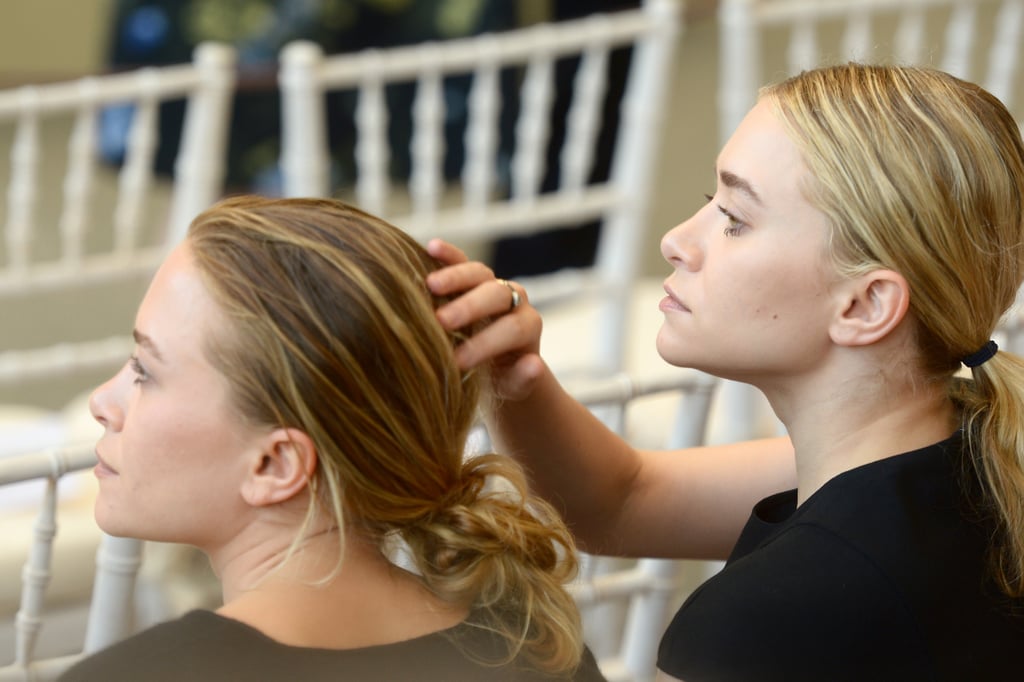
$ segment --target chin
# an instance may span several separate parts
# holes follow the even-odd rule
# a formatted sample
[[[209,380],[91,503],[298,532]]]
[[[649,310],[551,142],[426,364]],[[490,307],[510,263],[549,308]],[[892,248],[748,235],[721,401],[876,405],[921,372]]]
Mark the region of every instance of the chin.
[[[99,529],[104,533],[114,537],[131,538],[138,537],[129,524],[126,524],[118,513],[109,507],[104,505],[102,499],[98,499],[94,509],[94,518]]]
[[[664,341],[659,333],[656,345],[656,349],[659,356],[668,364],[676,367],[701,370],[706,371],[700,362],[696,360],[693,356],[684,352],[677,348],[671,343]]]

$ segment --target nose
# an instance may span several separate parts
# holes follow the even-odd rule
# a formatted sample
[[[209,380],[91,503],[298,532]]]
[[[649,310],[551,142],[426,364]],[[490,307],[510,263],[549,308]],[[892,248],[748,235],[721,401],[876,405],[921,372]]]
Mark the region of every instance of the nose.
[[[705,208],[702,209],[682,223],[671,229],[663,236],[660,244],[661,252],[666,261],[676,269],[683,269],[694,272],[699,270],[702,265],[703,255],[697,224]]]
[[[120,401],[119,379],[123,376],[128,367],[125,367],[104,383],[99,386],[90,394],[89,401],[90,412],[94,419],[106,429],[120,430],[123,424],[123,411]]]

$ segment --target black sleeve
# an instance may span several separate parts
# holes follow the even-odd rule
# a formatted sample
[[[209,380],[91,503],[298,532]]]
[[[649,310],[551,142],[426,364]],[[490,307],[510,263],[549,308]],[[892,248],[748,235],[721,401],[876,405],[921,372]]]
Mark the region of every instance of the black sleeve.
[[[902,600],[902,596],[870,560],[840,538],[816,526],[799,525],[782,534],[770,544],[734,562],[695,591],[677,613],[664,636],[659,649],[658,666],[664,672],[685,682],[768,681],[917,680],[934,679],[921,631]]]

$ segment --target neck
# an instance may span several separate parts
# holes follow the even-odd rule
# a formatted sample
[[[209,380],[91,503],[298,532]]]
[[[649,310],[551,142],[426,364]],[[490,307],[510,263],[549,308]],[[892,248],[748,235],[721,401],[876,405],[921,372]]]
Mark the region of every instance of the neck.
[[[215,563],[223,582],[224,605],[218,610],[220,614],[247,624],[279,642],[295,646],[344,649],[391,643],[450,628],[465,619],[467,608],[446,603],[428,590],[416,576],[394,565],[380,551],[374,543],[352,532],[345,534],[344,561],[338,566],[341,533],[334,529],[325,529],[314,533],[289,557],[288,551],[291,535],[283,536],[280,542],[253,542],[231,555],[231,560]]]
[[[208,552],[215,572],[221,580],[224,604],[230,604],[242,596],[283,580],[312,583],[319,583],[336,569],[341,558],[342,545],[341,535],[337,530],[328,528],[311,531],[301,544],[293,549],[292,542],[296,528],[287,534],[261,532],[258,521],[218,551]]]
[[[898,370],[879,375],[877,366],[857,379],[838,381],[831,377],[793,387],[774,386],[764,391],[776,413],[786,426],[795,450],[798,480],[798,505],[802,503],[829,480],[839,474],[865,464],[924,447],[949,437],[957,426],[956,409],[947,397],[945,383],[916,381]]]

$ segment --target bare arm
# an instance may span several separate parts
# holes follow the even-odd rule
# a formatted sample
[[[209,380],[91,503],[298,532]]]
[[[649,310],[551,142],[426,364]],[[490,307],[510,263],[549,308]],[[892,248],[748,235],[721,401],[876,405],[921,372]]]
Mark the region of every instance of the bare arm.
[[[489,424],[501,451],[513,455],[527,468],[536,491],[562,511],[582,548],[593,553],[693,558],[726,558],[755,502],[764,496],[796,485],[793,450],[787,438],[775,438],[721,446],[665,451],[636,450],[600,422],[563,390],[553,375],[545,368],[528,399],[505,402],[493,413]]]
[[[795,465],[789,439],[770,439],[723,446],[666,451],[638,451],[605,427],[563,389],[538,354],[541,325],[539,314],[526,302],[514,311],[503,315],[460,347],[456,358],[466,367],[491,362],[499,395],[488,422],[500,450],[517,458],[528,471],[536,491],[561,509],[583,549],[596,553],[693,558],[725,558],[756,501],[763,496],[795,485]],[[451,329],[507,310],[509,293],[480,263],[465,263],[460,251],[442,243],[431,243],[435,257],[457,264],[433,274],[428,282],[435,293],[468,292],[437,311],[440,320]]]

